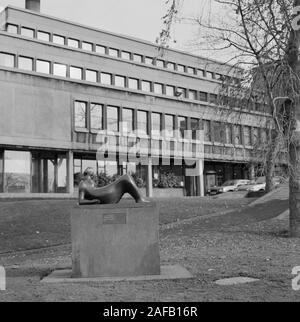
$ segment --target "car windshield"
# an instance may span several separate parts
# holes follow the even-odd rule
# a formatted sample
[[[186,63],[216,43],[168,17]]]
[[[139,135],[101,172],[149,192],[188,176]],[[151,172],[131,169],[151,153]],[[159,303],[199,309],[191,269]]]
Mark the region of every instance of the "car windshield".
[[[264,177],[259,177],[258,179],[257,177],[256,184],[262,184],[266,182],[266,178]]]
[[[227,181],[223,184],[222,185],[223,187],[228,186],[230,186],[235,185],[235,181],[230,180],[228,181]]]

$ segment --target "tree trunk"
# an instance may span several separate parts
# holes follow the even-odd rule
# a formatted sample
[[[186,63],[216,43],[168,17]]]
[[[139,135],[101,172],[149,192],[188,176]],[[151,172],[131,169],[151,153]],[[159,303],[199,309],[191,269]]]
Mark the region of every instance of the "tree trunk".
[[[294,124],[294,127],[291,134],[291,142],[289,148],[290,168],[291,166],[290,177],[290,181],[289,185],[290,189],[289,196],[290,220],[290,232],[292,237],[296,237],[300,238],[300,164],[299,166],[300,158],[300,103],[298,98],[291,105],[291,117]],[[300,76],[299,69],[299,57],[300,35],[300,30],[293,30],[292,28],[287,51],[287,61],[289,65],[293,72],[298,74],[298,78]],[[300,6],[300,0],[294,0],[294,7]]]
[[[300,149],[299,144],[295,145],[291,144],[289,151],[291,167],[291,172],[289,186],[289,198],[290,220],[290,232],[292,237],[300,237],[300,173],[299,169],[300,155]]]
[[[278,152],[279,138],[278,131],[272,131],[271,134],[271,146],[267,154],[266,167],[265,171],[266,183],[265,191],[268,192],[272,191],[274,186],[273,181],[273,177],[275,168],[277,152]]]

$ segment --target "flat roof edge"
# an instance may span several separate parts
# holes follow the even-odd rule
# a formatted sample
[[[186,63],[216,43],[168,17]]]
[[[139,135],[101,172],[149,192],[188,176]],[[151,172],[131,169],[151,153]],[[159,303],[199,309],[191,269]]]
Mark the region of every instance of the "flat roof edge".
[[[7,5],[4,10],[10,9],[42,17],[68,24],[87,29],[113,36],[118,37],[129,40],[152,46],[153,47],[159,48],[160,46],[150,41],[145,40],[122,34],[115,33],[105,30],[99,28],[93,27],[68,20],[45,14],[38,12],[36,12],[21,8],[10,5]],[[207,58],[184,51],[172,48],[164,48],[165,51],[175,52],[176,53],[185,55],[199,59],[202,59],[208,62],[221,65],[239,70],[241,69],[231,64]]]

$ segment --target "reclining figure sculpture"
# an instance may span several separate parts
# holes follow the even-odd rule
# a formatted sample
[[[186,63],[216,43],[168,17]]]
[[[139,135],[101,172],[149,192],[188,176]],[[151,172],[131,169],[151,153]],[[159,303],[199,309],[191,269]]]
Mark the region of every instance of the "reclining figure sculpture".
[[[149,202],[143,198],[138,189],[132,177],[128,174],[124,175],[114,182],[106,186],[98,188],[95,187],[95,182],[93,179],[94,173],[93,169],[89,167],[84,172],[84,177],[81,181],[79,185],[79,205],[102,204],[114,204],[119,203],[124,194],[128,193],[135,199],[136,203]]]

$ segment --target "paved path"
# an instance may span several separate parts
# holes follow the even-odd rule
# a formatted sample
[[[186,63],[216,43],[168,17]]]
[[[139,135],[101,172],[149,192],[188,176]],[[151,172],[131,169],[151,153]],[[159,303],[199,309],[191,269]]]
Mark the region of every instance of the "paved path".
[[[195,229],[212,230],[217,231],[225,227],[244,225],[276,218],[288,210],[289,205],[288,196],[288,186],[285,185],[254,201],[248,206],[242,207],[238,210],[232,210],[224,211],[220,213],[212,214],[205,216],[197,217],[170,224],[163,227],[164,230],[179,227],[183,225],[190,225],[193,221],[195,224]]]

